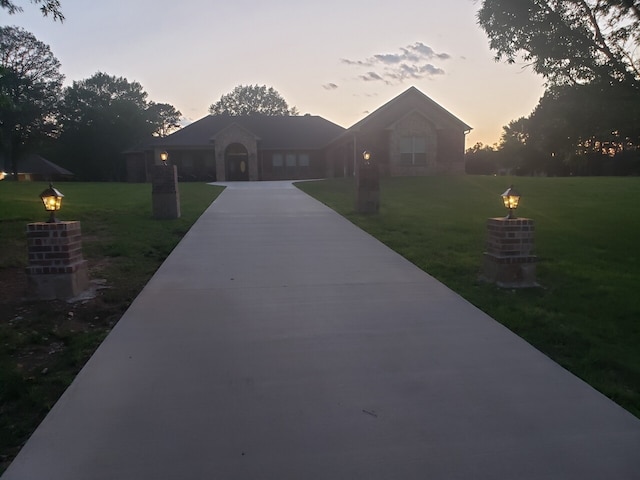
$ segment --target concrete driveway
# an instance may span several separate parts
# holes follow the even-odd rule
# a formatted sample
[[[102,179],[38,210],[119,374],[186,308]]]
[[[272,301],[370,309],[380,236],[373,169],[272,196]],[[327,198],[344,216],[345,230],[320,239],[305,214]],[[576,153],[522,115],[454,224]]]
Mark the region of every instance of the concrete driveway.
[[[286,182],[230,184],[173,251],[10,466],[2,480],[323,479],[564,479],[640,479],[640,421],[564,369],[422,271],[332,211]]]

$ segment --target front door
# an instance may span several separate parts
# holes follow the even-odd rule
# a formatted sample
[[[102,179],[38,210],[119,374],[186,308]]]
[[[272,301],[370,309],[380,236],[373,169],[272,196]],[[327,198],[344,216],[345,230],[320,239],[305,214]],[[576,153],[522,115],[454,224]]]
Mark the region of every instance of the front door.
[[[245,147],[237,142],[228,146],[225,153],[226,179],[229,181],[249,181],[249,172],[248,153]]]

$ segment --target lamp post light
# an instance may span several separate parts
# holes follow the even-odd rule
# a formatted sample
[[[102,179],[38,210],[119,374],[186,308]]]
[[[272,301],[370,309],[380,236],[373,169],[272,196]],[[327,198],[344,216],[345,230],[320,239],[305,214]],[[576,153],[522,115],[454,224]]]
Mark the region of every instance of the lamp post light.
[[[177,165],[168,165],[168,161],[170,156],[166,150],[159,152],[159,157],[162,163],[159,165],[154,165],[152,171],[152,203],[153,217],[159,219],[175,219],[180,217],[180,206],[178,190],[177,169]]]
[[[518,288],[537,287],[536,276],[536,267],[537,257],[534,253],[534,238],[535,228],[534,221],[529,218],[516,218],[514,213],[518,206],[521,196],[512,185],[501,195],[505,207],[510,211],[506,217],[488,218],[487,223],[487,237],[483,268],[481,278],[504,288]]]
[[[41,193],[40,197],[43,202],[46,211],[50,212],[50,216],[46,223],[59,223],[59,221],[55,215],[56,211],[60,210],[62,201],[64,195],[58,190],[50,183],[48,188]]]
[[[359,213],[378,213],[379,209],[379,176],[378,167],[374,160],[372,152],[366,149],[362,154],[362,162],[359,164],[356,179],[356,211]]]
[[[506,218],[509,219],[516,219],[514,212],[517,209],[521,196],[514,188],[512,184],[501,196],[502,196],[505,208],[509,209],[509,212]]]
[[[65,300],[76,296],[89,287],[88,265],[82,254],[82,243],[81,226],[79,221],[59,221],[54,214],[61,208],[63,194],[50,183],[48,188],[42,192],[40,196],[46,211],[51,213],[47,222],[36,222],[27,224],[28,264],[26,269],[29,293],[35,298],[46,300],[60,299]]]

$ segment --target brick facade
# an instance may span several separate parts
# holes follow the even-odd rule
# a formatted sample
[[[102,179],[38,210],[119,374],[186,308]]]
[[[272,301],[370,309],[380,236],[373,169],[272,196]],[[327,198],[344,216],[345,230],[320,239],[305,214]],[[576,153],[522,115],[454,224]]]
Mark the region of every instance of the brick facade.
[[[483,278],[488,281],[504,287],[526,287],[537,286],[535,275],[535,266],[538,258],[534,255],[534,235],[535,229],[533,220],[524,218],[517,219],[499,218],[490,218],[487,222],[487,234],[486,249],[484,256]]]
[[[175,219],[181,217],[179,190],[178,191],[177,168],[175,165],[157,165],[153,167],[152,180],[152,203],[153,217],[157,219]]]
[[[434,174],[438,172],[438,164],[436,163],[438,148],[438,143],[437,132],[433,124],[422,115],[414,111],[410,114],[396,123],[390,137],[389,153],[390,169],[391,176],[422,176]],[[401,153],[400,142],[403,137],[421,137],[426,139],[426,165],[403,165],[401,162]]]
[[[82,250],[82,239],[80,222],[72,221],[71,222],[49,223],[40,222],[27,224],[28,264],[26,271],[28,278],[30,292],[40,299],[63,299],[73,297],[87,288],[89,283],[88,277],[87,262],[83,259]]]
[[[258,148],[256,136],[238,125],[234,124],[215,135],[214,139],[215,145],[215,152],[217,179],[219,181],[227,181],[226,154],[228,147],[233,144],[240,144],[247,150],[248,170],[249,181],[254,181],[258,180]]]

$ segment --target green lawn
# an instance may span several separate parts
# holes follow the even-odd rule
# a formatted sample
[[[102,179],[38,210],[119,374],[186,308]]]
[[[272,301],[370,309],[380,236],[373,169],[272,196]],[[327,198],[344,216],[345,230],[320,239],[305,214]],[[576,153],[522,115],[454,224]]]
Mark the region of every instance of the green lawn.
[[[58,216],[62,220],[80,220],[83,234],[83,256],[88,260],[91,279],[104,279],[108,288],[101,291],[96,299],[71,305],[61,301],[43,302],[26,302],[21,300],[27,283],[24,271],[27,261],[26,224],[48,219],[38,195],[48,186],[43,183],[1,181],[0,186],[0,331],[0,475],[35,428],[163,261],[201,214],[223,189],[198,183],[180,183],[182,217],[174,220],[153,220],[151,209],[151,184],[83,183],[60,183],[55,185],[64,195],[62,209]]]
[[[381,206],[379,215],[359,215],[354,213],[355,188],[352,179],[337,179],[318,182],[299,183],[298,187],[322,201],[435,277],[571,371],[640,418],[640,178],[523,178],[464,176],[445,177],[388,178],[381,181]],[[537,289],[505,290],[478,281],[484,245],[486,218],[506,215],[500,195],[511,183],[523,194],[517,216],[532,218],[536,226],[537,278],[542,287]]]

